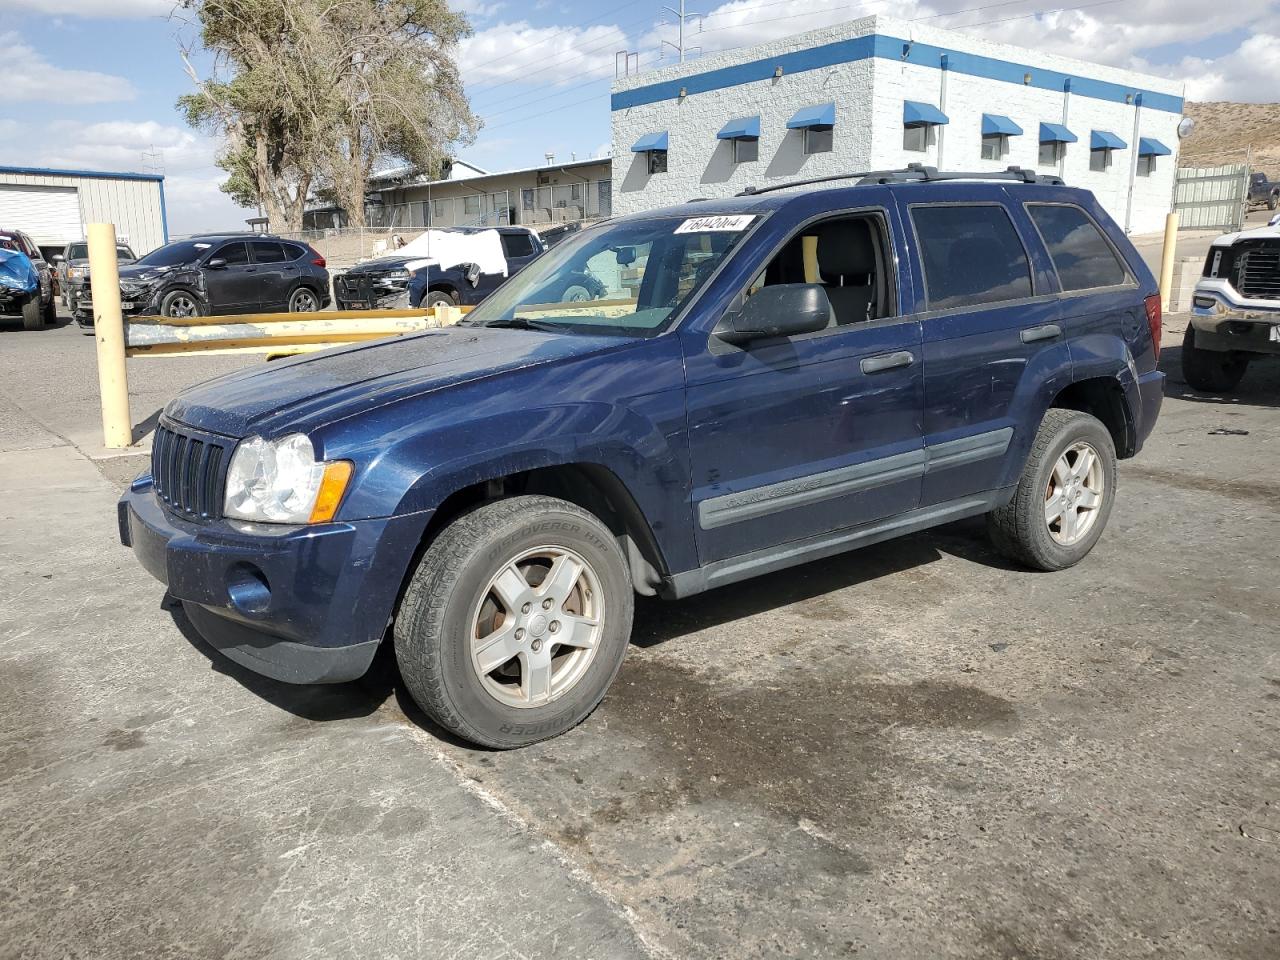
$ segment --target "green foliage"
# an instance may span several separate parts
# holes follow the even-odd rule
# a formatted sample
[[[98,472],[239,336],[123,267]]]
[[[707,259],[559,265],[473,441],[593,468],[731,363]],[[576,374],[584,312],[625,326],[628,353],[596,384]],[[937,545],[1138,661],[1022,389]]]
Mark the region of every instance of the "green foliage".
[[[276,229],[298,229],[307,196],[314,189],[334,197],[356,222],[363,213],[364,183],[378,162],[399,162],[434,170],[454,144],[471,142],[479,125],[465,97],[453,54],[458,40],[470,32],[466,19],[441,0],[185,0],[183,5],[197,17],[200,44],[214,55],[214,75],[202,79],[187,62],[198,91],[180,98],[177,107],[189,124],[224,139],[218,163],[230,176],[222,188],[240,203],[264,206]]]

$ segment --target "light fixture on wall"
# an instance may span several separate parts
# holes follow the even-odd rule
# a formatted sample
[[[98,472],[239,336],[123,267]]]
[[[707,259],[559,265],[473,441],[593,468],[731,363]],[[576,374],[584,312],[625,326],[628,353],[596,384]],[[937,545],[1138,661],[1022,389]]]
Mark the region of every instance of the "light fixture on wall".
[[[1133,94],[1128,92],[1125,96],[1125,103],[1128,105],[1132,105],[1133,101]]]
[[[681,87],[678,95],[681,100],[687,97],[687,90],[685,87]]]
[[[782,65],[776,66],[773,75],[775,79],[780,79],[783,75],[784,71]]]
[[[1024,74],[1023,81],[1024,85],[1030,85],[1032,82],[1032,73],[1028,72]]]

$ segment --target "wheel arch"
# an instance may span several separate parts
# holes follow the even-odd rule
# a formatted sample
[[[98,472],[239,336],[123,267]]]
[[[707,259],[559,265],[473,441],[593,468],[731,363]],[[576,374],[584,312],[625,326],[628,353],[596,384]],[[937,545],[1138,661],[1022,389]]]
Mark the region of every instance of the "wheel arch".
[[[1133,410],[1126,392],[1119,380],[1114,377],[1099,376],[1075,381],[1063,388],[1050,402],[1050,408],[1069,409],[1088,414],[1102,422],[1112,436],[1118,457],[1122,459],[1134,456],[1137,446],[1137,427]]]

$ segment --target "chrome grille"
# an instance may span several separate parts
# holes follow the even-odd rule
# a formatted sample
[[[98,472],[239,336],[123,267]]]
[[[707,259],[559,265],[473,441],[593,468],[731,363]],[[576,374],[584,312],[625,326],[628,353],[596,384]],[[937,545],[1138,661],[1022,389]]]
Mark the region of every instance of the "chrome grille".
[[[219,439],[186,433],[162,425],[157,428],[153,439],[152,475],[157,495],[175,513],[188,519],[199,521],[213,520],[221,516],[224,485],[224,463],[228,450]]]
[[[1264,246],[1251,247],[1240,258],[1237,288],[1242,295],[1248,298],[1274,300],[1280,299],[1280,244],[1269,243]]]

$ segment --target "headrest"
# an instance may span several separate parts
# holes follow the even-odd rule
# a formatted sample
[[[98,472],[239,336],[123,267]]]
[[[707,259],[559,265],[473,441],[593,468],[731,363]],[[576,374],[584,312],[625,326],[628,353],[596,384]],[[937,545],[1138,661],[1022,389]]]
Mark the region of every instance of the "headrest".
[[[876,256],[869,226],[865,220],[848,220],[825,223],[819,226],[815,232],[818,238],[817,255],[819,270],[829,283],[840,277],[873,274],[876,269]]]

